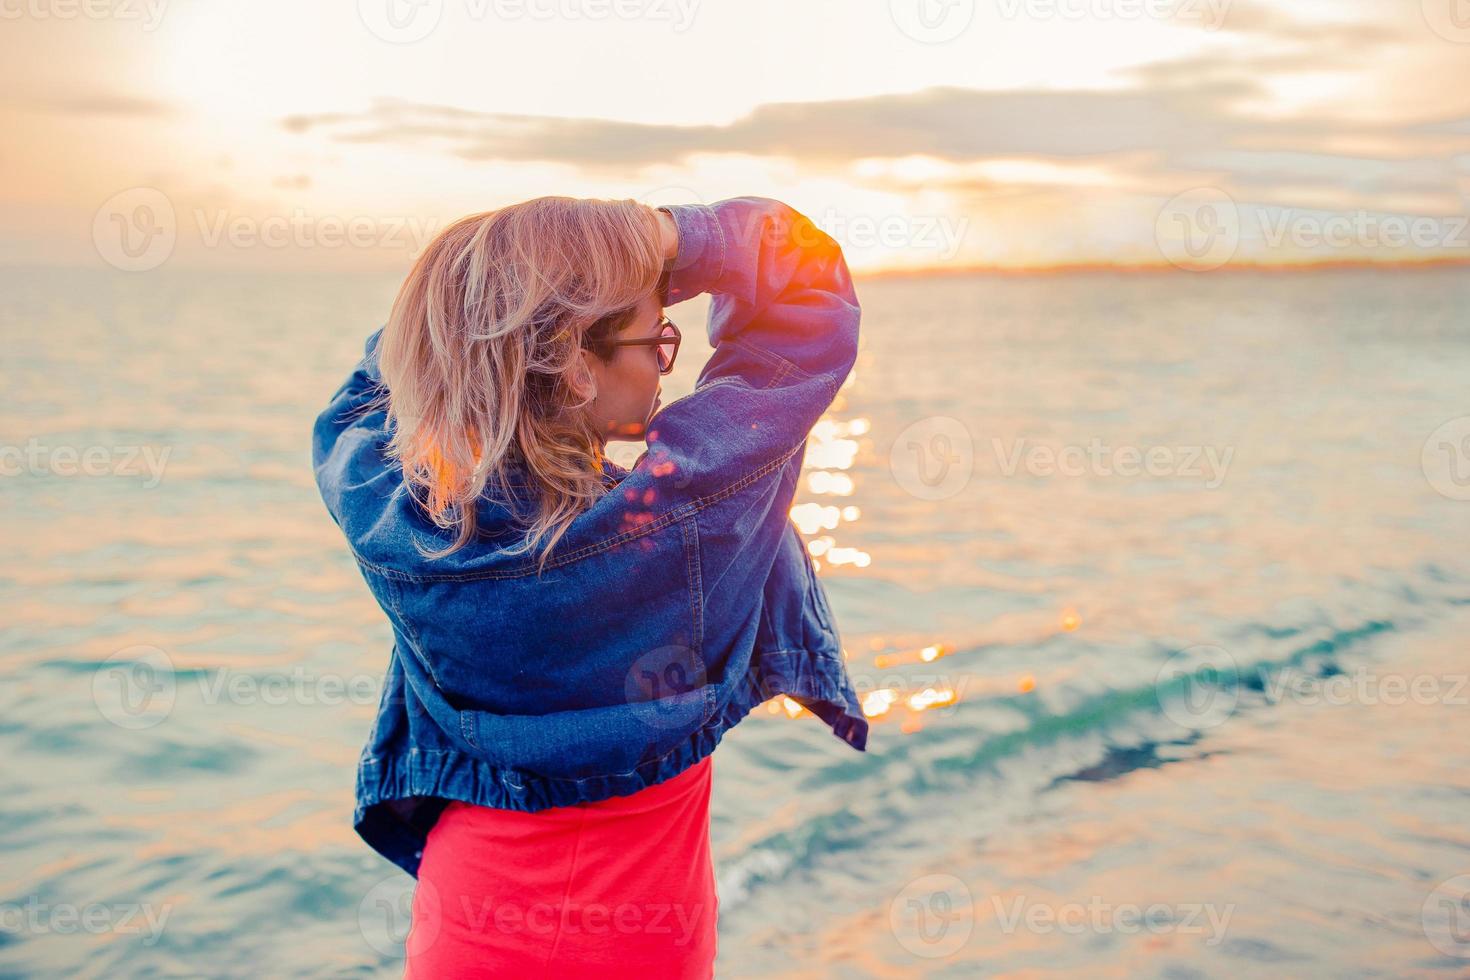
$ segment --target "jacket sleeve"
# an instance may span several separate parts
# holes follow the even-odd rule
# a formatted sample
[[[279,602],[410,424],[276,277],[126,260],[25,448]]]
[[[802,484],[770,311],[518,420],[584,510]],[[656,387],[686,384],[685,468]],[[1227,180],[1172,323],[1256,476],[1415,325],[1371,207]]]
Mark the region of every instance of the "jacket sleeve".
[[[707,290],[712,295],[707,330],[714,350],[691,393],[667,406],[650,420],[647,451],[630,473],[631,499],[692,514],[698,542],[698,588],[703,600],[700,667],[723,684],[806,661],[782,656],[803,651],[838,653],[817,676],[787,678],[812,696],[854,716],[838,730],[860,747],[867,730],[841,665],[836,633],[818,621],[820,597],[807,550],[789,516],[811,429],[828,409],[856,360],[860,308],[840,246],[804,216],[776,200],[744,196],[703,205],[668,206],[679,227],[679,252],[668,278],[666,306]]]
[[[806,217],[778,200],[741,196],[707,205],[666,206],[679,228],[679,249],[668,277],[665,305],[674,305],[706,291],[712,295],[706,330],[714,352],[699,374],[694,392],[665,406],[651,421],[646,440],[649,448],[634,467],[649,466],[663,488],[681,502],[704,503],[775,470],[804,447],[809,431],[829,407],[856,359],[860,309],[841,247]]]
[[[364,492],[369,490],[385,503],[397,485],[402,482],[400,471],[383,457],[380,448],[387,438],[385,393],[377,363],[377,347],[383,331],[380,327],[367,338],[363,356],[314,421],[312,435],[312,459],[317,485],[332,519],[351,537],[352,529],[346,524],[348,499],[361,499]]]

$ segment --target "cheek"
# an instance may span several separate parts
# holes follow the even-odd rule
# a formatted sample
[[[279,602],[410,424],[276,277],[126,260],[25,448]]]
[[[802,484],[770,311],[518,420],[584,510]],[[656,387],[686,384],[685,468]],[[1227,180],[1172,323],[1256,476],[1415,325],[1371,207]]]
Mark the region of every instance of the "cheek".
[[[645,353],[644,357],[639,358],[635,364],[631,366],[627,377],[631,390],[641,396],[646,393],[650,393],[657,387],[660,377],[657,366],[656,355],[650,356]]]

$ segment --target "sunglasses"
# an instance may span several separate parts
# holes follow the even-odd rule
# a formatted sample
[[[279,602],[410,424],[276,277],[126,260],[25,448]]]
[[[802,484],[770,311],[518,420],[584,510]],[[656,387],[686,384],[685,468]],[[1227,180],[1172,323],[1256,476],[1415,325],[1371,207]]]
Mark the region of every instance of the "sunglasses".
[[[672,371],[681,341],[681,333],[675,324],[664,315],[659,322],[660,329],[655,336],[634,339],[602,341],[598,346],[608,349],[607,356],[611,356],[611,348],[626,346],[655,346],[657,350],[660,375],[667,375]]]

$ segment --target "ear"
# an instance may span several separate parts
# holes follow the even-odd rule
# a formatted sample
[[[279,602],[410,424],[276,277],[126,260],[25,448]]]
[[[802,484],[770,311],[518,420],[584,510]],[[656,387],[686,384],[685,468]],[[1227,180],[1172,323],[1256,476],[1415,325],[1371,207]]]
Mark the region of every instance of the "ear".
[[[602,364],[596,354],[586,349],[579,350],[580,362],[571,375],[571,386],[579,399],[595,400],[599,386],[598,382],[601,376]]]

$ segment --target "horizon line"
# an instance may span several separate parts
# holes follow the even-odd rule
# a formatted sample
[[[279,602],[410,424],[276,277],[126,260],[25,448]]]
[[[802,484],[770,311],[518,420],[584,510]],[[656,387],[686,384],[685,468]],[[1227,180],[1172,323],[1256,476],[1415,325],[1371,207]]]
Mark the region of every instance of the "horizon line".
[[[1017,278],[1096,274],[1147,275],[1162,273],[1183,273],[1193,275],[1220,273],[1242,274],[1246,273],[1285,274],[1356,270],[1385,271],[1417,271],[1460,268],[1470,269],[1470,257],[1442,257],[1436,258],[1382,260],[1361,258],[1280,262],[1232,261],[1215,267],[1193,268],[1168,262],[1067,262],[1041,265],[1009,266],[979,264],[851,269],[852,278],[869,280],[951,278],[974,276]],[[22,262],[0,261],[0,270],[81,270],[143,276],[159,271],[184,272],[232,272],[298,275],[325,274],[353,274],[372,275],[396,273],[394,269],[325,267],[314,269],[290,268],[274,269],[243,264],[237,266],[188,263],[166,263],[158,268],[131,272],[92,263],[66,262]]]
[[[1279,262],[1231,261],[1215,267],[1191,268],[1168,262],[1071,262],[1042,265],[1010,266],[975,264],[952,266],[895,267],[851,271],[854,279],[936,278],[975,275],[1007,277],[1042,277],[1056,275],[1109,273],[1128,274],[1181,273],[1196,275],[1224,272],[1285,274],[1360,269],[1389,271],[1470,268],[1470,257],[1446,257],[1440,258],[1378,260],[1361,258]]]

